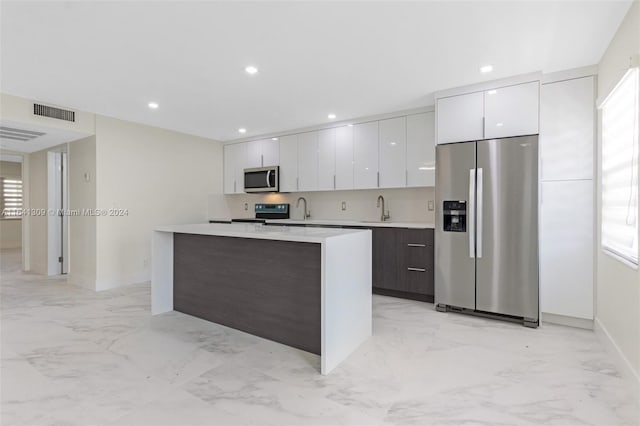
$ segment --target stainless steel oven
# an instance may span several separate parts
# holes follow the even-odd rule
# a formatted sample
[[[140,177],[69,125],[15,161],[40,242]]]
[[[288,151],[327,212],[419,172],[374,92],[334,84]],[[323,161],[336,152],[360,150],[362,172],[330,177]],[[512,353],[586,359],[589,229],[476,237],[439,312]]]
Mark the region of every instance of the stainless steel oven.
[[[272,166],[270,167],[250,168],[244,169],[244,189],[246,193],[275,192],[279,191],[279,166]]]

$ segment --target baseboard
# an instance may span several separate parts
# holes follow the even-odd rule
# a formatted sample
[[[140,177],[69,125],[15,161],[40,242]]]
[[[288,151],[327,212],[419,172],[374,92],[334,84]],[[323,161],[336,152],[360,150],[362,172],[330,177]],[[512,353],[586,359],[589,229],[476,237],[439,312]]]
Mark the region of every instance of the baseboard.
[[[372,291],[374,295],[375,294],[394,297],[407,299],[411,300],[422,301],[432,303],[434,302],[434,295],[428,295],[401,291],[385,289],[376,287],[373,287]]]
[[[595,333],[607,347],[608,351],[616,355],[617,360],[623,371],[623,375],[629,378],[630,380],[635,381],[636,386],[640,387],[640,372],[636,371],[631,363],[622,351],[606,328],[597,317],[595,320]]]
[[[593,330],[594,328],[594,321],[587,319],[579,318],[556,314],[541,312],[541,322],[561,325],[584,329]]]

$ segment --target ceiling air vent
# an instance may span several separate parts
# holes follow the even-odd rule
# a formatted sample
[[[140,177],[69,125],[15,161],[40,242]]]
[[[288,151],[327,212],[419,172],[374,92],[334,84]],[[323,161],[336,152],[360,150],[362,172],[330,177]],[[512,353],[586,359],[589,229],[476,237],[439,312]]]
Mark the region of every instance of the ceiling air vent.
[[[66,121],[75,122],[75,112],[58,108],[43,105],[39,104],[34,104],[34,115],[43,116]]]
[[[10,139],[15,140],[24,141],[28,141],[44,135],[45,133],[28,130],[2,126],[0,126],[0,138]]]

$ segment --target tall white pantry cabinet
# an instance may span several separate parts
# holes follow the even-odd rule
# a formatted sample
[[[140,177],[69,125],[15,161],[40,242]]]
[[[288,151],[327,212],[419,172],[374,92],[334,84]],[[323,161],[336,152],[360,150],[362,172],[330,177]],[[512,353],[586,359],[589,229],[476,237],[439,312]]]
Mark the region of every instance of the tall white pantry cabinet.
[[[594,183],[593,179],[595,134],[595,77],[589,76],[543,84],[541,88],[540,151],[540,258],[541,308],[543,313],[587,320],[594,320],[594,275],[593,270],[594,248]]]

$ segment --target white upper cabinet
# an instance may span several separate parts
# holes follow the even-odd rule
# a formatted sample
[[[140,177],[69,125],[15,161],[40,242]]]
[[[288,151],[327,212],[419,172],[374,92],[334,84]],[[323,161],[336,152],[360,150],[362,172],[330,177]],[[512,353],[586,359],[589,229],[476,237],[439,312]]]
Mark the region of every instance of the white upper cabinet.
[[[257,140],[255,141],[246,142],[247,146],[247,168],[262,167],[262,140]]]
[[[354,148],[353,152],[354,158],[354,189],[363,189],[378,188],[378,121],[365,123],[353,125],[353,138]]]
[[[539,112],[539,81],[526,83],[490,90],[484,92],[484,114],[485,120],[484,139],[499,138],[503,137],[538,134]]]
[[[318,189],[318,132],[298,133],[298,183],[297,187],[298,191],[314,191]]]
[[[271,166],[275,166],[279,165],[279,142],[277,138],[272,138],[263,140],[262,147],[262,151],[263,167]]]
[[[354,189],[354,156],[353,133],[353,126],[343,126],[335,129],[335,189],[342,190]]]
[[[593,76],[545,84],[541,86],[540,133],[541,180],[593,179],[595,103],[594,82]]]
[[[323,191],[336,189],[336,128],[323,130],[318,132],[318,184],[317,189]]]
[[[379,129],[379,188],[390,188],[405,187],[407,179],[407,170],[406,166],[407,156],[406,135],[407,137],[407,124],[406,117],[399,117],[395,118],[378,121]]]
[[[527,135],[539,133],[539,123],[540,85],[539,81],[532,81],[493,89],[439,98],[436,100],[437,120],[437,144]]]
[[[247,143],[240,143],[238,144],[225,145],[223,149],[224,159],[224,169],[223,190],[225,194],[235,194],[244,192],[244,168],[247,167],[246,161],[247,159]]]
[[[247,167],[262,167],[279,165],[279,146],[278,139],[275,140],[271,139],[265,139],[247,142]]]
[[[484,94],[480,92],[466,94],[437,99],[437,139],[438,143],[446,143],[470,141],[483,139]]]
[[[406,117],[407,151],[406,159],[407,175],[406,187],[435,186],[435,116],[434,112],[417,114]]]
[[[285,192],[294,192],[298,190],[298,135],[291,135],[280,137],[279,142],[280,161],[279,174],[280,191]]]

